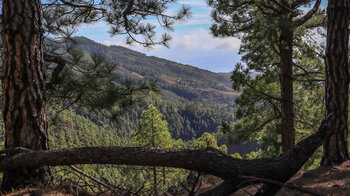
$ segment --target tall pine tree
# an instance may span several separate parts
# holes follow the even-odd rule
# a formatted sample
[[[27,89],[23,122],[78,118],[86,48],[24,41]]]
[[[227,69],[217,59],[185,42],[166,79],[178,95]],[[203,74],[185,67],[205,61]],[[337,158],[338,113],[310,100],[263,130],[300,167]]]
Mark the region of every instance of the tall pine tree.
[[[276,118],[280,118],[282,122],[278,126],[282,136],[282,147],[283,153],[291,150],[295,143],[295,116],[294,105],[293,68],[294,64],[293,59],[293,47],[295,47],[295,43],[296,38],[295,34],[297,29],[308,22],[314,16],[320,15],[319,8],[321,0],[312,1],[308,0],[302,1],[288,1],[282,0],[270,1],[266,0],[258,1],[251,1],[241,0],[237,1],[229,0],[210,0],[208,4],[214,8],[212,15],[214,20],[214,24],[211,29],[215,36],[234,36],[243,38],[241,52],[243,55],[243,59],[247,65],[264,72],[278,71],[278,75],[280,88],[280,97],[268,96],[274,103],[271,105],[278,105],[279,109],[278,114],[274,114],[272,118],[265,120],[266,123]],[[308,5],[314,1],[313,7],[308,12],[304,13],[300,8]],[[254,42],[253,51],[247,45],[252,46]],[[320,24],[315,24],[311,26],[317,26]]]
[[[348,104],[349,82],[348,50],[349,34],[349,26],[350,12],[349,8],[350,4],[350,0],[329,0],[327,10],[328,21],[327,26],[327,40],[326,55],[325,59],[326,63],[326,86],[325,90],[326,92],[325,97],[326,103],[326,116],[330,114],[334,114],[336,118],[332,128],[334,132],[331,136],[327,137],[323,145],[324,152],[323,153],[322,165],[332,165],[341,163],[349,159],[348,146],[347,142],[348,134]]]
[[[52,53],[52,48],[56,48],[62,45],[70,45],[63,39],[55,39],[55,35],[71,34],[65,29],[71,29],[83,23],[91,23],[103,20],[111,27],[110,31],[113,35],[120,34],[127,34],[127,42],[136,42],[148,46],[159,44],[166,45],[170,37],[165,33],[159,40],[155,35],[155,26],[143,21],[148,16],[159,17],[160,25],[166,29],[171,29],[171,25],[176,21],[184,19],[189,14],[187,6],[168,16],[168,6],[177,1],[150,0],[152,1],[106,0],[97,1],[91,0],[68,1],[64,0],[47,0],[42,2],[38,0],[29,1],[23,0],[2,0],[2,23],[1,29],[3,45],[4,62],[2,66],[3,94],[2,109],[5,127],[5,149],[20,147],[36,150],[48,150],[46,111],[46,96],[47,90],[54,90],[58,88],[64,78],[61,74],[75,64],[67,61],[63,54]],[[72,88],[64,91],[72,103],[77,103],[86,106],[97,107],[98,110],[120,108],[127,107],[133,100],[135,90],[128,87],[121,88],[110,80],[105,88],[99,88],[98,95],[73,93]],[[17,171],[11,170],[5,171],[2,186],[3,190],[32,185],[47,184],[51,179],[48,168],[25,168]],[[45,77],[44,57],[48,62],[52,62],[49,67],[52,71],[49,80],[46,84]],[[104,102],[96,106],[92,98],[106,98]],[[44,43],[50,43],[49,50],[44,49]],[[95,70],[91,73],[97,75],[103,74],[103,68],[101,73]],[[73,61],[81,58],[70,53],[73,57]],[[87,78],[77,78],[88,82]],[[120,98],[111,98],[111,96]]]
[[[142,118],[139,122],[139,130],[132,133],[134,142],[136,146],[145,147],[156,147],[171,148],[178,147],[182,144],[182,140],[180,139],[176,141],[172,138],[170,133],[168,130],[168,125],[167,121],[162,119],[163,115],[159,112],[155,106],[151,104],[148,107],[148,109],[142,112]],[[153,175],[153,185],[152,189],[155,196],[160,195],[159,190],[160,179],[158,177],[160,170],[160,168],[152,167]],[[165,185],[166,179],[165,168],[163,167],[162,169],[163,185]]]

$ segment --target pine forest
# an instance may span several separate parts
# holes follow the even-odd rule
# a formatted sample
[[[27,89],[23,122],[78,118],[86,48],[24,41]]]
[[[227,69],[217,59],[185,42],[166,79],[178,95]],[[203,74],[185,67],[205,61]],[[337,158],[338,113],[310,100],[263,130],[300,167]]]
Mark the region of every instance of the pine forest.
[[[9,196],[113,195],[118,196],[208,196],[335,195],[350,195],[350,162],[348,141],[349,69],[349,42],[350,0],[30,0],[2,0],[0,27],[1,104],[0,123],[0,195]]]

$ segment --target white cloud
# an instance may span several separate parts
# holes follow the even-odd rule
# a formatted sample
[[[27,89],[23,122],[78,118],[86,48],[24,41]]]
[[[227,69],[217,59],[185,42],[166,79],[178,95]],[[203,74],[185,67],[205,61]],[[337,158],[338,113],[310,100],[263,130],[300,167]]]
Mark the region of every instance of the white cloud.
[[[88,37],[105,45],[119,45],[141,52],[182,63],[193,65],[206,69],[214,71],[227,72],[231,70],[233,66],[240,58],[237,52],[241,43],[239,39],[233,38],[214,38],[210,33],[209,27],[212,22],[210,16],[211,7],[207,6],[206,0],[180,0],[179,3],[188,5],[192,7],[191,12],[193,13],[192,17],[185,21],[174,24],[175,32],[168,32],[173,38],[170,42],[170,49],[163,46],[155,46],[150,49],[146,49],[138,44],[128,45],[125,44],[125,36],[115,36],[111,37],[107,32],[109,27],[105,22],[99,22],[92,25],[82,25],[79,32],[76,34]],[[150,23],[157,26],[156,31],[158,36],[163,33],[157,22],[156,18],[152,17],[148,17],[146,22]],[[175,11],[178,7],[174,6],[175,7],[170,7],[169,12]]]
[[[202,28],[196,28],[189,30],[179,31],[172,34],[172,38],[173,38],[170,42],[170,48],[180,49],[187,50],[222,50],[231,51],[239,49],[241,43],[239,39],[235,38],[217,38],[212,36],[209,30]],[[106,45],[118,45],[130,48],[134,50],[145,51],[144,47],[137,44],[129,45],[125,44],[125,40],[121,39],[114,39],[110,40],[105,40],[99,43]],[[147,50],[153,51],[158,50],[162,50],[165,48],[162,46],[155,46]]]
[[[235,38],[216,38],[212,36],[208,30],[201,28],[198,28],[194,29],[188,30],[174,35],[170,47],[174,47],[179,48],[193,50],[197,49],[214,50],[237,50],[240,46],[241,43],[239,39]]]
[[[115,45],[122,46],[130,49],[135,50],[142,52],[152,51],[161,50],[165,48],[164,46],[158,45],[153,46],[149,48],[146,48],[139,44],[135,43],[130,44],[126,44],[126,43],[125,39],[123,39],[119,37],[120,38],[111,38],[111,40],[105,40],[98,43],[100,43],[108,46]]]
[[[194,6],[207,6],[207,4],[205,0],[185,0],[183,1],[179,1],[180,4],[182,4]]]

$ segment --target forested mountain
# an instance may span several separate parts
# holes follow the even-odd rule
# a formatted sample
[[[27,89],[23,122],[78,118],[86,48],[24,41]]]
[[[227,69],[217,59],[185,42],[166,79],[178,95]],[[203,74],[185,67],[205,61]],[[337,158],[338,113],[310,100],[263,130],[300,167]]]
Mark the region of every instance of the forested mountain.
[[[168,121],[169,130],[174,138],[178,139],[189,140],[200,137],[205,132],[215,132],[218,126],[223,122],[234,122],[234,100],[238,94],[232,90],[229,73],[216,73],[190,66],[151,56],[119,46],[108,46],[97,43],[85,37],[75,37],[74,39],[77,43],[77,47],[83,50],[87,53],[100,55],[107,60],[117,64],[117,73],[120,77],[118,82],[125,80],[141,81],[156,80],[156,85],[161,89],[160,96],[153,95],[148,98],[128,112],[122,115],[122,123],[116,127],[120,135],[127,135],[131,131],[137,129],[137,122],[142,110],[144,110],[149,104],[153,104],[164,114],[164,118]],[[241,152],[247,152],[243,148]],[[86,115],[83,111],[81,114]]]
[[[231,195],[240,190],[249,186],[259,185],[252,195],[275,195],[302,167],[333,166],[325,170],[335,172],[339,170],[336,165],[349,161],[348,137],[349,69],[349,42],[350,0],[329,0],[327,9],[321,7],[322,0],[274,1],[235,1],[209,0],[212,21],[211,32],[215,37],[237,37],[241,42],[239,51],[242,63],[237,63],[232,73],[233,89],[241,92],[238,99],[231,87],[227,74],[217,74],[132,51],[121,47],[100,45],[85,38],[77,38],[77,45],[72,44],[71,37],[79,26],[104,21],[110,28],[109,33],[113,35],[125,35],[128,43],[136,42],[144,46],[167,45],[171,37],[167,33],[176,23],[188,19],[192,14],[188,5],[182,2],[155,0],[122,1],[64,0],[15,0],[2,0],[1,28],[2,108],[0,128],[5,134],[0,139],[4,146],[0,154],[0,175],[2,179],[0,194],[23,195],[26,188],[30,195],[42,195],[31,188],[54,187],[54,172],[57,179],[68,177],[91,190],[104,194],[106,189],[118,195]],[[224,134],[233,136],[232,141],[258,143],[261,150],[243,155],[226,153],[227,147],[219,142]],[[208,174],[221,178],[212,183],[215,187],[203,186],[205,193],[199,190]],[[345,186],[350,183],[331,182],[327,179],[322,183],[342,188],[341,194],[349,192]],[[308,189],[319,186],[296,187],[299,191],[311,193]],[[315,175],[302,176],[316,180]],[[319,150],[322,144],[323,148],[322,159]],[[198,9],[194,9],[193,15],[198,15]],[[325,36],[325,45],[319,41]],[[12,193],[15,189],[23,193]],[[158,81],[159,92],[154,80]]]
[[[69,113],[65,113],[65,119],[75,119],[77,114],[92,121],[97,126],[106,126],[110,129],[114,130],[113,134],[118,137],[129,137],[131,132],[138,129],[137,124],[143,110],[150,104],[154,104],[164,116],[164,119],[167,120],[170,133],[176,139],[191,140],[199,137],[205,132],[214,133],[222,122],[233,122],[235,105],[234,100],[238,94],[231,89],[230,73],[215,73],[197,68],[192,66],[181,64],[156,57],[150,57],[138,52],[119,46],[106,46],[95,42],[85,37],[74,37],[79,49],[83,49],[86,53],[102,55],[107,60],[118,64],[117,71],[120,80],[139,80],[144,81],[157,79],[157,86],[162,89],[159,94],[152,94],[130,110],[123,113],[118,123],[109,123],[106,118],[93,114],[86,110],[72,107],[75,114]],[[245,145],[236,145],[232,146],[228,145],[229,152],[247,153],[256,149],[255,145],[245,148]],[[57,137],[54,142],[70,142],[68,138],[64,138],[56,132]],[[218,138],[220,144],[227,143],[222,135]],[[55,116],[54,110],[50,116]],[[58,108],[57,112],[63,108]],[[75,136],[75,140],[79,139]]]
[[[215,73],[205,70],[200,69],[195,67],[178,63],[164,59],[152,56],[148,56],[142,53],[125,48],[121,46],[108,46],[97,43],[85,37],[76,37],[73,39],[77,42],[79,47],[89,53],[101,55],[108,60],[118,64],[118,72],[122,75],[121,79],[152,80],[156,80],[159,87],[165,90],[168,90],[179,96],[192,101],[210,102],[219,103],[231,103],[238,94],[232,90],[230,79],[230,75],[226,73]]]

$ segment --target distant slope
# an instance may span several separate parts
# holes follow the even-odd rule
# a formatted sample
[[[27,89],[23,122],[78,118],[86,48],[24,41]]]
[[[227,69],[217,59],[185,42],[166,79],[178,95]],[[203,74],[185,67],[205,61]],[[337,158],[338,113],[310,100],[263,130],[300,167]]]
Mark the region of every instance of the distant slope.
[[[90,53],[99,54],[103,56],[107,59],[120,65],[119,72],[125,78],[131,78],[139,80],[156,79],[160,87],[165,90],[169,90],[179,96],[192,101],[196,101],[218,103],[230,103],[238,94],[232,90],[229,74],[225,73],[216,73],[200,69],[196,67],[185,65],[164,59],[152,56],[148,56],[142,53],[125,48],[121,46],[108,46],[97,43],[85,37],[74,37],[80,48]]]
[[[136,129],[138,120],[142,111],[146,109],[149,104],[154,104],[160,111],[164,115],[164,119],[168,121],[169,130],[174,138],[178,139],[189,140],[200,137],[205,132],[215,132],[218,126],[223,122],[232,122],[235,120],[234,115],[234,100],[238,94],[231,89],[230,73],[215,73],[195,67],[178,63],[157,57],[151,56],[119,46],[108,46],[97,43],[85,37],[74,37],[80,48],[90,54],[98,54],[103,56],[108,60],[119,64],[118,72],[122,79],[147,80],[157,80],[157,84],[162,90],[161,99],[157,99],[151,98],[144,103],[140,103],[136,108],[123,115],[122,125],[116,128],[117,132],[122,135]]]

